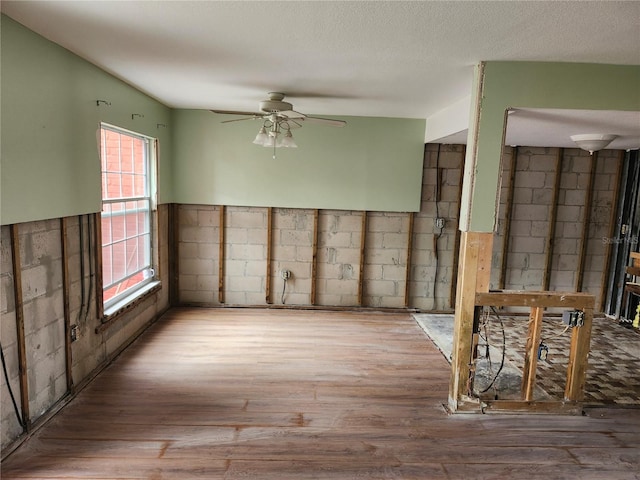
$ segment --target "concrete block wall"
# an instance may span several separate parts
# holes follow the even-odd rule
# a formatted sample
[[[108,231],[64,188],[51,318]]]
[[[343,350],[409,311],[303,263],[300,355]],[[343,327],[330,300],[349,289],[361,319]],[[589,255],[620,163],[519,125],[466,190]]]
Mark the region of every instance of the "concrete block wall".
[[[225,290],[225,303],[245,305],[261,304],[265,302],[266,275],[267,235],[268,209],[264,208],[236,207],[227,207],[225,214],[225,276],[224,280]]]
[[[68,289],[69,318],[65,320],[64,307],[65,297],[63,276],[64,264],[62,245],[65,237],[61,219],[52,219],[15,225],[19,238],[21,285],[16,285],[13,273],[10,226],[1,226],[1,265],[0,276],[2,300],[0,311],[2,347],[13,392],[19,407],[22,401],[19,380],[15,294],[16,287],[21,289],[23,305],[26,371],[30,423],[34,423],[69,393],[68,382],[75,386],[81,385],[135,338],[139,332],[169,306],[168,221],[168,205],[160,205],[157,216],[159,233],[154,243],[160,255],[158,273],[163,285],[160,290],[119,317],[117,321],[99,333],[95,329],[102,324],[96,313],[97,309],[95,285],[97,273],[93,259],[100,242],[94,237],[92,214],[66,218],[66,266],[68,274]],[[1,446],[5,448],[21,436],[23,430],[16,418],[6,383],[3,376],[1,400],[2,413]],[[77,326],[78,338],[70,347],[71,379],[67,379],[67,352],[65,334],[65,322]],[[80,222],[82,221],[84,241],[80,242]],[[84,258],[84,276],[81,275],[80,258]],[[82,281],[85,287],[84,302],[82,298]]]
[[[555,172],[556,159],[559,152],[558,148],[528,147],[519,147],[517,151],[515,180],[513,192],[513,206],[509,212],[506,204],[509,185],[511,159],[516,151],[510,147],[505,147],[502,176],[503,180],[497,232],[494,237],[492,283],[491,288],[498,288],[505,229],[505,216],[510,215],[511,229],[507,254],[507,268],[504,280],[506,289],[523,290],[542,290],[547,251],[546,247],[556,174],[560,174],[560,187],[557,198],[557,208],[549,289],[557,291],[576,291],[581,241],[589,181],[590,163],[592,159],[588,153],[579,149],[564,149],[561,172]],[[593,293],[598,299],[602,292],[601,284],[607,244],[602,239],[608,235],[614,193],[616,188],[615,177],[620,155],[617,151],[603,150],[597,156],[591,215],[588,231],[587,253],[582,291]]]
[[[315,279],[315,305],[326,306],[395,308],[404,306],[408,288],[408,306],[422,310],[453,310],[455,293],[460,191],[465,149],[462,145],[425,145],[421,209],[414,214],[411,263],[407,266],[407,254],[410,213],[368,212],[362,278],[360,272],[363,211],[318,210],[318,229],[314,231],[315,210],[226,206],[225,220],[225,261],[224,295],[226,304],[261,305],[281,303],[284,283],[279,273],[283,269],[291,270],[292,278],[287,282],[284,303],[294,305],[310,305]],[[506,262],[505,289],[538,290],[542,289],[558,148],[518,147],[512,209],[506,207],[513,147],[504,147],[500,206],[493,246],[491,288],[498,288],[502,261],[502,247],[505,241],[505,219],[509,216],[511,223]],[[180,209],[179,236],[179,299],[184,303],[215,305],[220,303],[217,295],[219,263],[219,206],[181,205]],[[550,289],[574,291],[588,174],[589,153],[576,149],[565,149],[562,166],[550,284]],[[615,159],[619,159],[619,151],[600,151],[597,164],[583,290],[600,296],[605,250],[602,238],[608,232],[615,182]],[[314,241],[317,241],[316,272],[312,279]],[[272,210],[272,235],[267,239],[268,214]],[[445,219],[444,229],[435,226],[436,216]],[[270,296],[266,298],[267,274],[270,278]],[[266,260],[268,246],[271,250],[271,264]],[[362,302],[357,298],[361,287]]]
[[[359,282],[361,258],[361,244],[363,212],[328,210],[319,212],[318,226],[317,279],[317,295],[316,300],[319,305],[358,305]]]

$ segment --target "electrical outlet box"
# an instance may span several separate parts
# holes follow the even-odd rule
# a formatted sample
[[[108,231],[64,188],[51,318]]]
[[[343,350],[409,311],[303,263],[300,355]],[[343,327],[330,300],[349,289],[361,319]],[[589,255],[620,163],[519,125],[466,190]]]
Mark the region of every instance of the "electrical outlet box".
[[[282,279],[287,280],[291,278],[291,272],[290,270],[283,269],[280,273]]]
[[[436,228],[443,229],[445,225],[445,219],[442,217],[438,217],[434,219],[434,224]]]
[[[71,342],[73,342],[77,341],[78,337],[78,326],[76,325],[71,325],[70,328],[70,336]]]
[[[580,310],[572,310],[568,311],[563,311],[563,323],[571,327],[579,327],[583,325],[584,321],[584,312]]]

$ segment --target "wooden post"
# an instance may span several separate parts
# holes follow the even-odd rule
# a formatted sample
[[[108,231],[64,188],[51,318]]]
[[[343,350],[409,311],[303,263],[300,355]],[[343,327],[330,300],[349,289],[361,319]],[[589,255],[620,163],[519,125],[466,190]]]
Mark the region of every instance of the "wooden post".
[[[452,374],[450,379],[449,396],[449,405],[452,411],[458,410],[465,397],[471,394],[470,376],[472,360],[473,328],[475,307],[476,303],[475,298],[479,287],[484,291],[490,271],[493,234],[489,232],[462,232],[461,236],[460,257],[458,276],[452,356]]]
[[[363,211],[362,214],[361,233],[360,254],[359,280],[357,297],[358,305],[362,306],[363,304],[364,287],[363,289],[364,281],[365,255],[366,249],[367,211]]]
[[[31,424],[29,406],[28,372],[27,370],[26,352],[22,287],[21,267],[19,234],[18,225],[14,224],[10,226],[12,257],[12,263],[14,286],[14,292],[17,342],[18,360],[18,368],[21,397],[21,407],[22,417],[27,433],[31,428]]]
[[[405,284],[405,294],[404,303],[405,307],[409,307],[410,301],[410,293],[411,271],[412,254],[413,244],[413,239],[414,223],[415,215],[413,212],[409,212],[408,224],[407,247],[406,269]]]
[[[611,239],[614,237],[617,225],[617,210],[621,188],[621,181],[623,169],[623,165],[625,152],[620,150],[616,172],[615,182],[616,188],[614,189],[610,215],[608,238]],[[598,310],[603,312],[608,296],[608,287],[611,264],[611,246],[612,242],[606,242],[604,258],[605,262],[603,269],[601,283],[601,293],[599,301]]]
[[[561,182],[561,176],[564,153],[564,148],[559,148],[556,159],[556,175],[554,181],[554,188],[551,203],[549,217],[549,226],[547,235],[545,253],[546,251],[545,268],[543,273],[542,290],[549,290],[555,241],[556,223],[558,207],[558,199]]]
[[[583,324],[581,327],[574,327],[572,330],[567,377],[565,392],[565,400],[570,401],[582,401],[584,393],[586,378],[586,373],[590,348],[590,343],[593,315],[593,308],[585,308]]]
[[[65,346],[65,366],[67,393],[73,393],[74,387],[72,367],[71,322],[69,300],[69,294],[70,290],[69,281],[68,255],[67,242],[67,218],[63,216],[60,220],[61,241],[62,271],[63,305],[64,324]]]
[[[94,235],[96,247],[94,255],[95,267],[96,311],[96,316],[102,323],[104,316],[103,278],[102,235],[102,227],[101,212],[94,213]]]
[[[454,253],[453,258],[451,284],[449,305],[452,310],[455,306],[455,301],[457,286],[458,254],[455,253],[459,251],[460,245],[460,237],[461,233],[460,229],[456,225],[453,250]],[[459,188],[457,200],[457,208],[458,212],[455,220],[459,223],[461,201],[462,199],[462,191],[464,175],[464,164],[466,153],[466,146],[462,145],[462,157],[459,175]]]
[[[311,277],[311,283],[310,302],[311,306],[316,304],[317,266],[318,235],[318,228],[319,210],[315,208],[314,212],[313,225],[313,235],[312,254]]]
[[[176,203],[169,204],[168,217],[168,248],[169,256],[168,260],[169,266],[169,300],[170,306],[177,306],[179,303],[179,255],[180,243],[179,236],[180,232],[179,217],[179,207]]]
[[[218,293],[218,300],[220,304],[224,304],[225,301],[224,294],[225,252],[225,206],[220,204],[219,211],[219,270],[218,274],[219,278]]]
[[[272,207],[267,207],[267,241],[266,248],[267,246],[266,257],[266,267],[265,290],[265,300],[266,304],[271,304],[271,276],[272,254],[272,238],[273,222]]]
[[[588,186],[585,198],[584,212],[582,226],[582,232],[580,244],[578,268],[576,272],[576,291],[581,293],[583,285],[584,270],[586,261],[589,235],[589,230],[591,214],[591,207],[593,195],[593,191],[595,180],[598,153],[594,152],[591,156],[591,160]]]
[[[522,399],[526,401],[533,401],[533,395],[536,379],[537,359],[538,349],[540,342],[542,327],[542,321],[544,309],[539,307],[532,307],[529,320],[528,333],[525,350],[525,355],[522,382]]]
[[[518,153],[518,146],[513,147],[512,156],[509,185],[505,207],[507,208],[504,223],[504,236],[502,248],[501,265],[499,281],[499,289],[505,289],[508,254],[508,250],[510,239],[511,217],[513,206],[513,202]]]

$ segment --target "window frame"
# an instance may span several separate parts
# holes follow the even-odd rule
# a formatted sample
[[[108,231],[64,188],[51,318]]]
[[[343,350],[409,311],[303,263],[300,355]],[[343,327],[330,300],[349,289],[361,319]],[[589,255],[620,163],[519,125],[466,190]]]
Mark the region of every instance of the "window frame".
[[[102,233],[95,239],[100,242],[99,247],[95,249],[100,256],[100,283],[99,296],[103,323],[113,316],[131,306],[134,302],[154,290],[160,284],[158,274],[159,256],[157,238],[158,233],[157,212],[157,175],[158,139],[114,125],[100,122],[98,135],[101,189],[101,209],[99,216],[100,231],[102,227],[102,220],[105,214],[105,205],[122,204],[141,201],[148,202],[148,209],[144,208],[140,212],[148,212],[148,243],[144,246],[149,248],[149,260],[147,265],[133,273],[127,274],[117,282],[113,282],[108,286],[103,285],[104,273],[103,253],[104,247],[111,244],[103,244]],[[103,145],[103,129],[143,141],[146,167],[145,181],[148,194],[141,196],[122,197],[115,199],[105,198],[104,186],[105,182],[103,167],[103,161],[106,145]],[[138,274],[147,270],[150,275],[133,286],[105,301],[104,296],[106,289]],[[138,234],[131,238],[139,238]]]

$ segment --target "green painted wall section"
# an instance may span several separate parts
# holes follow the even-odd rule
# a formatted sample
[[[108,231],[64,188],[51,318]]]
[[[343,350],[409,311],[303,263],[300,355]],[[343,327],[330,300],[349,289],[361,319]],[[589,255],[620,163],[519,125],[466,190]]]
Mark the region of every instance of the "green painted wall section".
[[[200,110],[174,110],[172,122],[174,126],[173,158],[177,159],[174,196],[177,203],[361,210],[392,211],[418,211],[420,207],[425,120],[351,117],[334,117],[347,121],[347,126],[340,128],[308,123],[292,131],[299,148],[293,149],[278,148],[273,159],[273,150],[251,144],[261,125],[258,119],[223,124],[221,121],[239,117],[219,115]]]
[[[61,47],[30,31],[6,16],[1,16],[1,148],[1,170],[0,219],[3,225],[101,211],[100,167],[96,133],[101,121],[116,125],[159,139],[161,152],[159,170],[159,201],[171,202],[171,164],[169,154],[171,147],[170,128],[158,127],[158,123],[170,126],[170,109]],[[95,104],[99,98],[110,102],[111,106]],[[145,116],[132,118],[134,113]]]
[[[489,232],[494,230],[497,200],[500,183],[500,164],[506,109],[510,107],[519,108],[547,108],[640,111],[640,66],[528,62],[485,62],[482,68],[476,69],[475,84],[481,91],[480,101],[472,105],[471,123],[477,122],[478,130],[470,127],[465,171],[460,229],[464,231]]]

